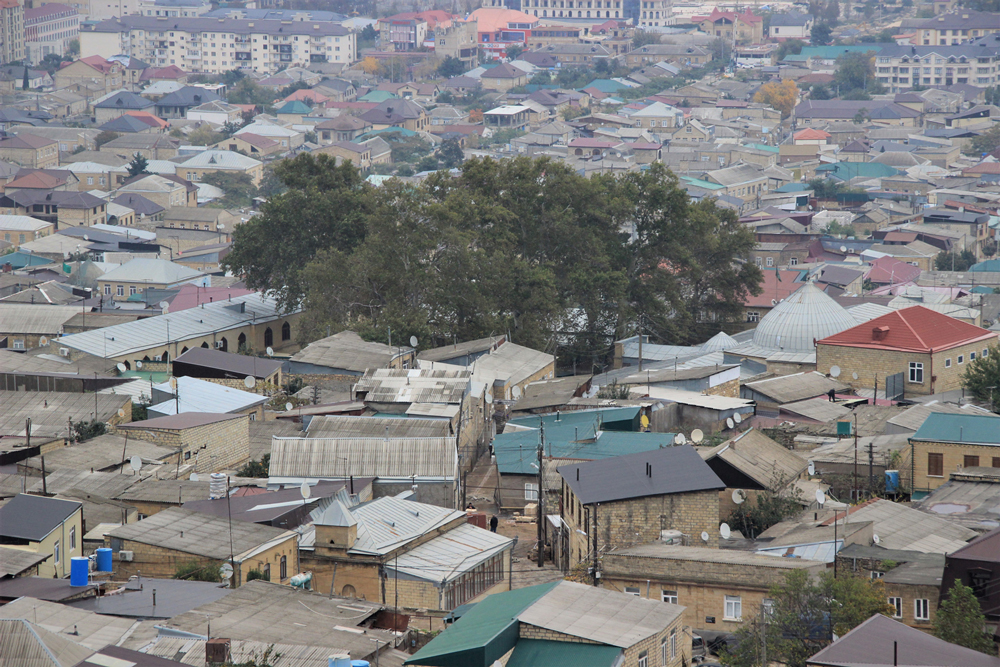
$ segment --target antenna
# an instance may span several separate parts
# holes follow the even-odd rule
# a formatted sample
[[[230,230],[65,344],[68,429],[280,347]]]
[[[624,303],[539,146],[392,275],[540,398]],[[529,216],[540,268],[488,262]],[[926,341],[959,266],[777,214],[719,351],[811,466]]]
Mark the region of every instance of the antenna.
[[[310,498],[311,492],[308,482],[304,481],[303,482],[300,487],[300,493],[303,499],[307,499]]]
[[[512,397],[516,400],[517,400],[521,397],[522,393],[521,388],[518,386],[514,386],[512,389]]]
[[[411,336],[409,340],[410,344],[411,347],[416,348],[418,345],[418,341],[417,337],[414,335],[412,336]]]
[[[733,420],[737,425],[741,423],[743,420],[741,414],[737,413],[736,412],[733,416]]]
[[[816,501],[820,506],[822,508],[826,501],[826,496],[822,490],[817,489],[815,493],[815,497]]]
[[[137,455],[133,455],[130,460],[130,466],[135,472],[139,472],[142,466],[142,462],[140,457]]]
[[[857,372],[853,372],[852,374],[852,378],[855,380],[858,380],[859,376]]]
[[[287,411],[292,411],[294,406],[293,405],[291,402],[287,402],[285,405],[286,412]]]
[[[274,352],[273,348],[269,346],[269,347],[266,348],[266,355],[273,358]]]
[[[142,361],[136,361],[136,365],[137,369],[141,369],[143,366],[143,365]]]
[[[875,545],[881,544],[880,543],[880,538],[877,534],[873,534],[873,538],[872,538]]]
[[[831,377],[836,378],[841,375],[841,368],[837,365],[832,365],[830,369],[829,373]]]
[[[119,417],[124,419],[125,415],[124,409],[119,409],[117,412]]]
[[[682,445],[686,443],[686,439],[683,433],[679,433],[675,435],[674,442],[675,445]]]
[[[729,540],[731,536],[731,529],[727,523],[722,523],[719,529],[721,537],[725,540]]]
[[[691,434],[691,439],[693,443],[697,444],[702,442],[704,438],[703,430],[698,429],[694,429]]]
[[[701,538],[706,544],[709,540],[709,536],[710,537],[707,531],[703,531],[701,534]]]

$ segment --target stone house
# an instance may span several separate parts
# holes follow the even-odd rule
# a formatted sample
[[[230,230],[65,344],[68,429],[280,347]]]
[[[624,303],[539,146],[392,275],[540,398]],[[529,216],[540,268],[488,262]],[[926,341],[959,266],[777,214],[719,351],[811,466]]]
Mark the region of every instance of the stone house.
[[[338,141],[315,150],[314,153],[318,153],[332,155],[338,158],[342,161],[351,161],[360,171],[368,171],[371,167],[371,150],[368,146],[350,141]]]
[[[1000,432],[992,415],[931,413],[909,440],[911,452],[910,463],[914,494],[925,494],[945,484],[951,473],[978,467],[1000,467]]]
[[[480,78],[481,84],[484,90],[502,92],[506,92],[514,88],[525,85],[528,80],[527,74],[523,71],[507,63],[504,63],[488,70],[482,74]]]
[[[677,446],[559,467],[558,472],[562,479],[561,514],[566,534],[559,537],[561,555],[570,568],[589,559],[591,554],[657,541],[664,535],[686,535],[690,541],[713,547],[718,545],[719,493],[727,487],[691,446]]]
[[[177,457],[185,464],[193,466],[193,472],[209,473],[224,469],[235,468],[246,463],[250,459],[249,444],[249,416],[244,414],[228,414],[193,412],[184,413],[120,425],[119,429],[132,437],[177,450]]]
[[[294,531],[243,521],[229,521],[223,518],[180,508],[170,508],[137,522],[119,527],[105,535],[105,545],[113,550],[115,576],[124,580],[139,574],[156,578],[174,578],[180,567],[190,566],[214,568],[228,562],[233,566],[232,587],[239,587],[253,570],[260,573],[268,580],[277,583],[285,583],[299,571],[298,534]]]
[[[856,389],[880,386],[884,390],[887,376],[903,375],[901,384],[906,394],[926,395],[959,389],[965,363],[990,354],[997,341],[997,333],[969,324],[922,306],[917,305],[887,314],[817,341],[816,346],[817,371],[827,375],[835,365],[840,370],[838,379]]]
[[[122,64],[116,61],[109,61],[98,55],[78,59],[64,65],[53,74],[53,83],[55,90],[77,86],[81,86],[99,94],[105,93],[122,88],[124,81],[124,70]]]
[[[853,572],[869,579],[882,579],[890,606],[894,609],[891,617],[911,627],[932,633],[934,620],[941,598],[941,584],[945,567],[945,554],[894,549],[858,544],[852,544],[840,550],[837,555],[838,564],[841,572]]]
[[[0,160],[12,162],[21,166],[40,169],[55,168],[59,163],[59,143],[54,140],[28,134],[0,139]]]

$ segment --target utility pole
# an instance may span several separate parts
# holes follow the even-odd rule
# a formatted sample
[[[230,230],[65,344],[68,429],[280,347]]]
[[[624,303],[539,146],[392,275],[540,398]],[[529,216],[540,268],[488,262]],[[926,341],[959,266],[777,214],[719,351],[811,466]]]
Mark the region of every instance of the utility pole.
[[[643,353],[643,346],[642,323],[642,314],[639,314],[639,320],[638,331],[639,347],[638,352],[639,350],[638,372],[642,373]]]
[[[542,435],[542,443],[539,444],[537,452],[538,458],[538,464],[539,482],[538,486],[537,531],[537,563],[538,567],[542,567],[544,563],[544,535],[543,531],[544,509],[544,499],[543,458],[544,432]]]
[[[869,444],[868,448],[869,462],[869,498],[874,497],[874,489],[875,489],[873,468],[874,458],[874,441],[872,440]]]
[[[598,520],[597,511],[598,505],[596,502],[593,506],[593,570],[593,585],[596,586],[599,584],[598,566],[598,536],[597,532],[598,528]]]
[[[858,472],[858,443],[857,420],[857,413],[855,413],[854,418],[854,465],[852,487],[852,499],[856,501],[858,498],[857,476]]]

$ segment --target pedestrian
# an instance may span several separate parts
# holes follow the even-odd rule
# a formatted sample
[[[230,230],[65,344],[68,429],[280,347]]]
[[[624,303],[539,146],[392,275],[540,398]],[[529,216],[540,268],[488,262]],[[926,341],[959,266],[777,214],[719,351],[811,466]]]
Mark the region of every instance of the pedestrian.
[[[497,531],[499,520],[497,516],[493,515],[490,520],[490,528],[491,532],[496,533]]]

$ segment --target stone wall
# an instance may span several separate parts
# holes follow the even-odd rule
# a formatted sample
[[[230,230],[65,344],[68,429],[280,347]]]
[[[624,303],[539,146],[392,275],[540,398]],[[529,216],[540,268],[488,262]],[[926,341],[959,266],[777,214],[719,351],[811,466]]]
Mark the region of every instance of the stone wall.
[[[734,379],[707,389],[704,393],[708,395],[724,396],[738,398],[740,382],[739,378]]]
[[[183,429],[128,429],[129,436],[182,452],[184,463],[195,465],[195,472],[217,472],[238,467],[248,462],[250,457],[249,440],[249,416],[243,416],[200,426]]]
[[[932,491],[947,482],[950,474],[957,471],[965,466],[965,456],[977,456],[981,467],[1000,467],[1000,448],[994,445],[979,445],[968,443],[943,443],[915,441],[911,440],[913,461],[911,467],[905,470],[908,479],[911,469],[914,482],[913,491]],[[939,453],[943,455],[942,476],[929,476],[928,471],[928,453]],[[902,480],[904,470],[899,473]]]

